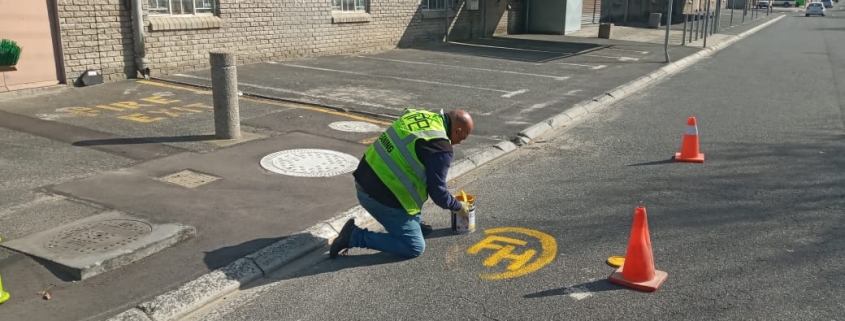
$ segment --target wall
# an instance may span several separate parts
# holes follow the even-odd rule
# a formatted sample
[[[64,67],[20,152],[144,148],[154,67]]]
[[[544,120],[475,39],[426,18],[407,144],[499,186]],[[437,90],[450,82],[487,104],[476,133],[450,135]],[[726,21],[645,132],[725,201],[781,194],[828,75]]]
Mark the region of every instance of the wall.
[[[115,81],[135,76],[134,67],[133,38],[130,12],[123,4],[123,0],[58,0],[58,13],[65,71],[68,84],[72,84],[88,69],[100,70],[104,76],[104,81]]]
[[[445,26],[445,11],[421,10],[421,0],[371,0],[369,14],[332,12],[331,0],[218,0],[218,14],[212,17],[165,17],[148,15],[147,1],[144,1],[146,54],[152,76],[208,68],[208,51],[221,49],[236,50],[240,64],[305,57],[311,57],[388,50],[393,48],[411,46],[422,42],[442,40]],[[90,67],[102,69],[106,82],[135,77],[131,12],[121,4],[123,0],[59,0],[67,75],[73,80]],[[463,11],[463,1],[459,0],[457,12],[453,11],[450,16],[457,17],[452,26],[451,41],[481,34],[481,11]],[[488,4],[488,34],[504,31],[507,25],[506,0],[486,0]],[[94,16],[89,7],[99,8]]]

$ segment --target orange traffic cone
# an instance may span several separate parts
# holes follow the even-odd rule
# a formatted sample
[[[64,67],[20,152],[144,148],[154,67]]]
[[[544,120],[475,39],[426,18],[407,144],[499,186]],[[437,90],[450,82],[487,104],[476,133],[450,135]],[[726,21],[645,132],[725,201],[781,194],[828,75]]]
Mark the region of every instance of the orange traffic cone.
[[[639,206],[635,211],[633,225],[626,254],[625,260],[622,266],[612,273],[609,277],[610,282],[643,291],[654,292],[665,282],[668,277],[667,273],[663,271],[655,270],[654,265],[645,207]]]
[[[705,154],[699,152],[699,142],[698,131],[695,117],[689,117],[687,123],[685,135],[683,136],[681,152],[675,154],[675,162],[687,162],[704,163]]]

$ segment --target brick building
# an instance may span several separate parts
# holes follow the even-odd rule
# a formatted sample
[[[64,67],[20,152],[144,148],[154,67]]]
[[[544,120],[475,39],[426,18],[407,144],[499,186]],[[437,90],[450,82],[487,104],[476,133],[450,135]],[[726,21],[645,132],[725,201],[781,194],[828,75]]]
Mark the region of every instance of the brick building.
[[[26,88],[75,83],[88,69],[100,72],[106,82],[140,77],[144,74],[161,75],[208,67],[208,50],[229,49],[237,52],[240,63],[385,50],[430,41],[442,41],[447,25],[447,11],[451,39],[463,39],[508,32],[508,8],[520,0],[50,0],[46,1],[0,0],[0,37],[17,41],[24,49],[16,71],[0,71],[0,92]],[[142,27],[137,29],[136,17],[141,17]],[[137,15],[136,7],[141,7],[141,15]]]

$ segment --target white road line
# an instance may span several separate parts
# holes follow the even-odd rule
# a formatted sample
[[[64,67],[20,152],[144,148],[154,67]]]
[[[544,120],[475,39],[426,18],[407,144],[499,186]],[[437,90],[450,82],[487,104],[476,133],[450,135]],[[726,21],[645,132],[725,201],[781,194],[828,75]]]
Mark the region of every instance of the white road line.
[[[636,61],[640,60],[638,58],[626,57],[618,57],[606,56],[596,55],[586,54],[585,56],[597,57],[602,58],[615,59],[621,61]]]
[[[590,68],[590,69],[595,70],[601,69],[606,67],[606,65],[599,65],[595,66],[580,64],[572,63],[554,62],[554,64],[570,65],[574,66]],[[542,64],[537,64],[540,65]]]
[[[510,98],[517,95],[522,94],[529,91],[526,89],[523,89],[511,92],[510,92],[500,96],[500,97],[509,98]]]
[[[625,51],[639,53],[644,55],[649,53],[649,51],[642,51],[626,49],[612,48],[604,48],[604,50],[608,50]]]
[[[560,54],[571,55],[575,53],[565,52],[550,51],[534,49],[515,48],[495,46],[490,45],[470,44],[465,43],[449,42],[451,44],[475,47],[490,48],[501,49],[519,51],[533,52],[546,53]]]
[[[429,65],[454,68],[459,68],[484,71],[495,72],[528,76],[547,78],[549,78],[560,81],[568,79],[572,77],[566,76],[558,76],[538,74],[518,72],[502,70],[489,69],[463,66],[444,64],[411,61],[392,59],[374,57],[362,56],[353,56],[357,58],[379,60],[412,64]]]
[[[271,62],[271,63],[295,68],[299,68],[316,70],[333,72],[371,77],[376,77],[415,82],[431,84],[452,87],[456,87],[504,93],[501,97],[509,98],[528,91],[527,89],[523,89],[511,92],[503,90],[472,86],[439,82],[424,80],[382,75],[376,75],[358,72],[315,67],[290,64],[288,64],[277,62]]]
[[[282,88],[271,87],[246,83],[242,82],[238,82],[238,86],[250,87],[272,91],[303,96],[318,99],[323,99],[337,101],[365,106],[374,108],[378,108],[402,112],[404,108],[388,106],[379,104],[366,102],[340,97],[333,97],[310,94]],[[209,78],[185,74],[174,74],[173,76],[211,81]]]

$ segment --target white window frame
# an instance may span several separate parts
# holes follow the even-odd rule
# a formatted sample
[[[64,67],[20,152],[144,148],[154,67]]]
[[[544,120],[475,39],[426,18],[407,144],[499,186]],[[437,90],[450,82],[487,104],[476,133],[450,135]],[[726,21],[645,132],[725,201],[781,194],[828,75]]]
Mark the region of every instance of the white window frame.
[[[446,10],[446,5],[447,1],[450,1],[450,7],[453,7],[455,2],[451,0],[422,0],[422,9],[427,10]]]
[[[370,2],[369,0],[352,0],[354,4],[354,8],[346,7],[346,0],[332,0],[332,10],[336,12],[365,12],[363,13],[369,12],[369,8]]]
[[[164,0],[167,4],[166,8],[163,9],[167,11],[162,13],[160,7],[150,5],[150,2],[160,3],[162,0],[148,0],[148,11],[150,16],[177,16],[175,17],[184,16],[207,16],[214,15],[217,4],[217,0],[190,0],[194,3],[192,12],[186,13],[172,13],[171,9],[174,1],[178,2],[182,5],[184,10],[183,0]],[[208,3],[210,7],[198,8],[197,3]],[[206,12],[197,12],[197,9],[208,11]]]

